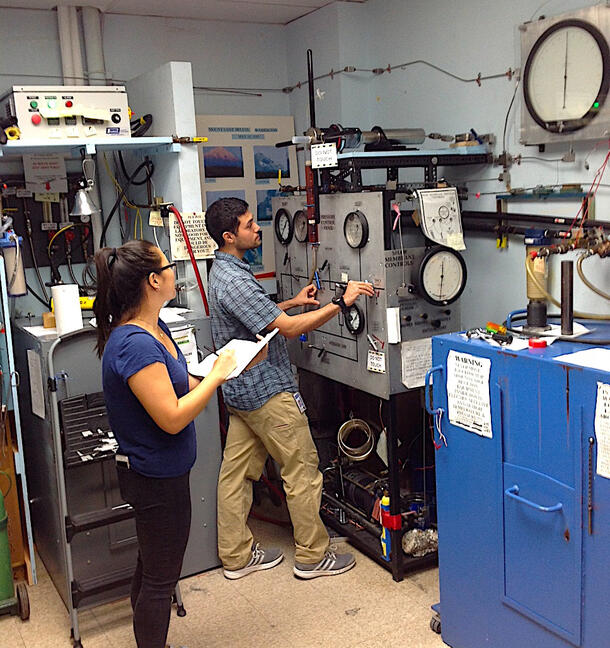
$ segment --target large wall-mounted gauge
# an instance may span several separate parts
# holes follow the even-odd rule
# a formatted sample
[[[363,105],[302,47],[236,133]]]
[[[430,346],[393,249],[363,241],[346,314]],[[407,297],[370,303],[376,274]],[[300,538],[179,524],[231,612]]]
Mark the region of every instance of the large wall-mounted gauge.
[[[308,237],[308,220],[306,212],[303,210],[297,210],[294,215],[293,221],[294,235],[297,241],[302,243],[307,241]]]
[[[467,276],[466,266],[463,257],[454,250],[442,247],[435,247],[426,253],[421,261],[418,272],[417,288],[422,297],[430,303],[438,306],[450,304],[458,299],[465,288]]]
[[[274,226],[276,236],[279,242],[284,245],[288,245],[292,239],[293,235],[293,221],[289,212],[283,208],[279,208],[275,215]]]
[[[368,241],[369,235],[369,226],[365,215],[361,211],[357,210],[347,214],[344,223],[344,233],[345,239],[349,246],[354,249],[363,248]]]
[[[522,110],[521,144],[541,144],[571,139],[595,139],[603,137],[610,125],[610,102],[607,97],[610,86],[610,9],[606,6],[597,6],[551,18],[521,25],[522,79],[524,102]]]

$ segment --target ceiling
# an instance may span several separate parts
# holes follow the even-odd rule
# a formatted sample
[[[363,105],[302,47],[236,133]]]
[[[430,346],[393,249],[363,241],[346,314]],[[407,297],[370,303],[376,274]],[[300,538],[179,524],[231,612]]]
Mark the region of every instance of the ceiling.
[[[73,0],[0,0],[0,7],[36,9],[50,10],[59,5],[82,5],[97,6],[103,13],[205,20],[275,24],[284,25],[329,4],[333,4],[335,0],[174,0],[170,3],[165,0],[96,0],[92,2]],[[367,0],[336,0],[342,2],[364,2]]]

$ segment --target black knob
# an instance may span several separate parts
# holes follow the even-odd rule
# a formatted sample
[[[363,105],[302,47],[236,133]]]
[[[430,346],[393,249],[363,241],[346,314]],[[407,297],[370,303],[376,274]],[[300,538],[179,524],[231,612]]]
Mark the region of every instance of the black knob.
[[[408,316],[404,316],[404,320],[407,322],[411,322],[412,318],[409,314]]]
[[[117,124],[121,122],[121,115],[117,113],[113,113],[111,117],[111,119],[113,123]]]
[[[426,313],[424,313],[420,315],[421,318],[425,320],[429,319],[428,318],[428,314]]]
[[[440,328],[441,324],[441,321],[437,319],[430,321],[432,327],[436,328]]]
[[[445,315],[449,316],[450,314],[451,316],[451,310],[449,309],[447,309],[443,311]]]

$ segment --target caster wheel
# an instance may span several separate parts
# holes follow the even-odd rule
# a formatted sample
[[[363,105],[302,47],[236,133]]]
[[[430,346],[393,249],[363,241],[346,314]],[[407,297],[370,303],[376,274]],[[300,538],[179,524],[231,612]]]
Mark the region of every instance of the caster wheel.
[[[439,634],[441,633],[441,621],[438,617],[434,616],[430,621],[430,628],[434,633]]]
[[[28,592],[25,583],[18,583],[16,589],[19,615],[22,621],[28,620],[30,616],[30,609]]]
[[[177,607],[177,616],[182,617],[186,616],[187,613],[183,605]]]

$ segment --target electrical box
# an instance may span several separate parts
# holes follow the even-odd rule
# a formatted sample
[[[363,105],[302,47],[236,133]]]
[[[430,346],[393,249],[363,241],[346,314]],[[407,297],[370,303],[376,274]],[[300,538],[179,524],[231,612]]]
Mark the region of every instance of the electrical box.
[[[124,86],[13,86],[12,90],[0,99],[6,117],[16,117],[20,131],[20,140],[59,140],[73,138],[81,138],[112,139],[118,137],[130,137],[130,124],[127,95]]]

